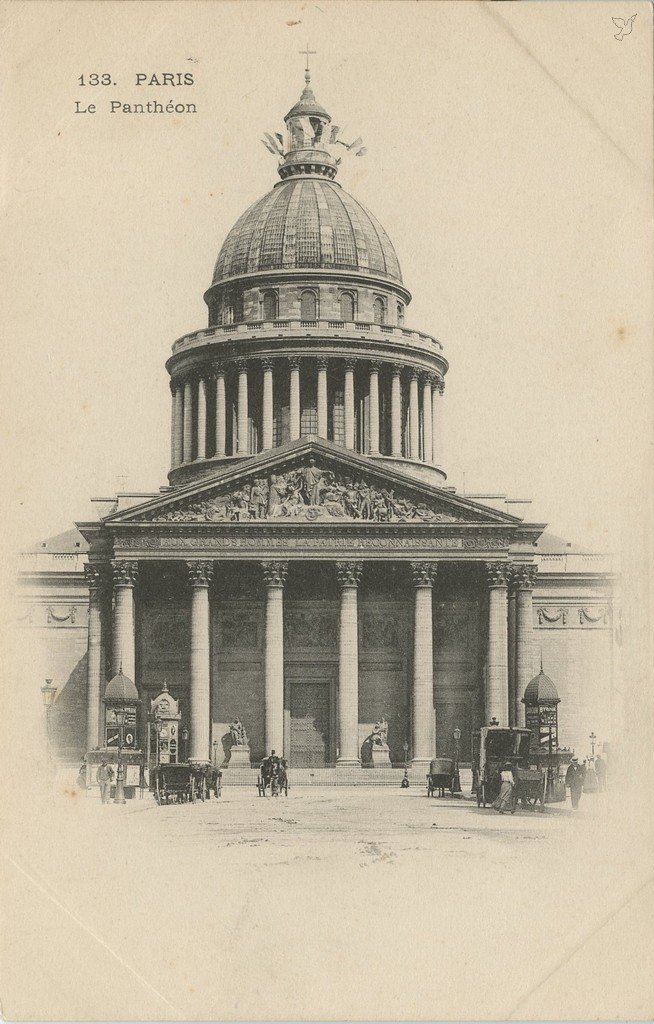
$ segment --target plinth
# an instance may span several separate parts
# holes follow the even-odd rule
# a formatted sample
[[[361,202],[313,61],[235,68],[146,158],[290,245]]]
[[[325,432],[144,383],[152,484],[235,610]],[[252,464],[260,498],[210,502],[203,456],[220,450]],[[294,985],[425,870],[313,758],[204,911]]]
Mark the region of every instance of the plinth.
[[[380,767],[391,767],[390,753],[388,745],[373,744],[371,750],[371,763],[373,768]]]
[[[232,745],[230,752],[230,759],[229,757],[228,767],[242,767],[249,768],[251,767],[250,756],[250,750],[249,746],[243,745]]]

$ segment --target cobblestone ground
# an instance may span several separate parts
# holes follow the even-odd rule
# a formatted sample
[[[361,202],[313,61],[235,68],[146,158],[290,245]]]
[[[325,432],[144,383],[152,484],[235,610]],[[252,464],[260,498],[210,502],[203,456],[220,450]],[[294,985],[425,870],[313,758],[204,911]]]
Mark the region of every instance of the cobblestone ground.
[[[630,804],[619,804],[614,794],[586,795],[577,814],[567,804],[548,807],[545,813],[519,812],[513,817],[478,809],[472,800],[427,799],[423,789],[292,789],[288,798],[261,799],[250,789],[224,789],[222,800],[158,808],[149,795],[119,808],[66,788],[46,800],[35,798],[18,834],[8,834],[9,934],[21,956],[5,951],[4,1014],[10,1018],[120,1019],[303,1018],[471,1018],[642,1017],[652,1011],[652,990],[642,980],[654,977],[652,949],[639,943],[638,931],[653,913],[651,841]],[[46,1001],[39,994],[35,978],[45,987]]]

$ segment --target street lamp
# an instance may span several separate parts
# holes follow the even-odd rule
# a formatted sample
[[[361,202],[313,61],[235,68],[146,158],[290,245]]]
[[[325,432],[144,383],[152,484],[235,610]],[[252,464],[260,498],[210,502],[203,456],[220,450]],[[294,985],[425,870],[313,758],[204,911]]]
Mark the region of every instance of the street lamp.
[[[183,745],[183,763],[187,763],[188,757],[187,758],[188,750],[189,731],[187,727],[182,728],[181,736]]]
[[[404,757],[404,773],[403,778],[401,782],[401,788],[409,788],[410,784],[408,774],[408,755],[409,745],[407,740],[405,740],[403,745]]]
[[[118,728],[118,756],[116,782],[114,804],[126,804],[124,790],[124,768],[122,762],[123,734],[124,730],[126,711],[125,706],[121,707],[116,707],[114,712],[116,724]]]
[[[589,738],[591,745],[591,756],[594,761],[595,742],[596,744],[597,737],[595,733],[591,731]]]
[[[41,687],[41,691],[46,718],[46,733],[47,755],[48,765],[50,766],[52,762],[51,739],[51,712],[57,693],[57,687],[52,685],[52,679],[45,679],[45,685]]]
[[[453,731],[453,736],[455,743],[455,758],[453,784],[452,792],[454,796],[462,793],[460,781],[459,764],[459,742],[461,738],[461,729],[457,726]]]

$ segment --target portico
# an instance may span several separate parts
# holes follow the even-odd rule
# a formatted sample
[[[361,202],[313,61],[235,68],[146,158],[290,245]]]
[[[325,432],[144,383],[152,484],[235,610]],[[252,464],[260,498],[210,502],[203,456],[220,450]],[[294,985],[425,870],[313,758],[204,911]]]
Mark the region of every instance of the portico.
[[[271,749],[282,750],[293,766],[367,766],[367,744],[375,721],[388,719],[391,759],[400,765],[406,740],[412,765],[420,769],[449,742],[452,723],[464,730],[463,750],[472,730],[495,715],[501,723],[510,721],[508,606],[509,587],[524,606],[534,580],[533,568],[519,548],[539,529],[454,495],[421,486],[402,474],[371,472],[369,460],[317,440],[304,439],[283,452],[261,453],[254,466],[235,468],[218,482],[194,484],[81,528],[90,543],[91,575],[113,586],[113,624],[107,621],[109,603],[99,604],[89,620],[89,650],[97,651],[111,633],[111,663],[129,665],[140,690],[153,697],[165,676],[189,725],[191,757],[223,760],[222,740],[229,720],[238,715],[247,727],[255,760]],[[512,639],[517,664],[528,663],[532,620],[523,610],[516,618]],[[104,692],[100,657],[88,658],[89,736],[94,728],[98,694]]]

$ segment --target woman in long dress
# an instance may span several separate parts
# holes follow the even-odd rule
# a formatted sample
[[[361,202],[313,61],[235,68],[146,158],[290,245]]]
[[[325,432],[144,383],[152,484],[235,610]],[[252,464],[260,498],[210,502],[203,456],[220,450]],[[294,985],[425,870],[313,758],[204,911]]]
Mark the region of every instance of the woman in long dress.
[[[503,814],[507,811],[513,812],[515,810],[513,797],[515,782],[511,762],[506,762],[500,774],[500,791],[497,798],[493,803],[493,807]]]

